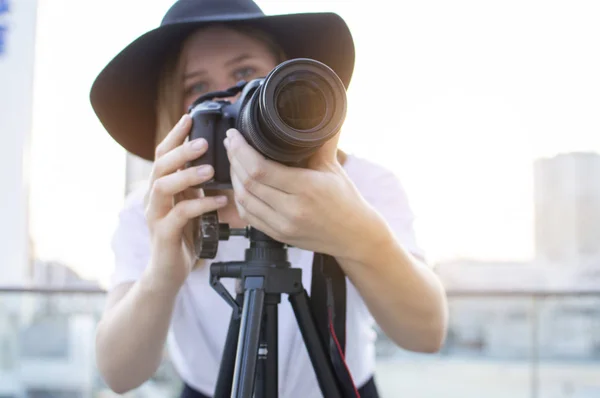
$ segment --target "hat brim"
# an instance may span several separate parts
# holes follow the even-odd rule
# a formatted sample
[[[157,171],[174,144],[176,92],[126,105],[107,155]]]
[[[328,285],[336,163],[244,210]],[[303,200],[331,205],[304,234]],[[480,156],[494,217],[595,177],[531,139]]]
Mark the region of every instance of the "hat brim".
[[[273,36],[289,58],[311,58],[326,64],[336,72],[346,87],[348,87],[353,73],[355,58],[354,44],[348,27],[341,17],[334,13],[303,13],[280,15],[249,15],[226,20],[215,18],[196,19],[162,26],[148,32],[139,37],[114,57],[99,74],[92,85],[90,96],[92,107],[103,126],[118,143],[128,151],[146,160],[154,161],[156,124],[155,109],[158,82],[164,58],[174,46],[179,46],[188,35],[207,23],[244,21],[254,24]]]

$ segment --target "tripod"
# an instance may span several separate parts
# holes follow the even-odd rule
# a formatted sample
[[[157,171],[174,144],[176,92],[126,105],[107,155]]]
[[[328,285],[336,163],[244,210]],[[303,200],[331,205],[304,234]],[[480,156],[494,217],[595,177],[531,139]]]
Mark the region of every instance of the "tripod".
[[[302,285],[301,269],[291,267],[284,244],[253,228],[248,228],[243,232],[231,230],[233,235],[244,235],[250,239],[250,245],[245,252],[245,261],[212,263],[210,271],[212,287],[228,302],[233,309],[226,340],[215,392],[215,398],[233,397],[238,398],[278,398],[278,305],[281,301],[281,293],[287,293],[289,298],[321,390],[324,396],[330,398],[342,398],[342,393],[334,372],[333,366],[326,352],[310,309],[309,297]],[[220,278],[236,278],[240,280],[235,300],[220,281]],[[216,234],[223,240],[223,233]]]

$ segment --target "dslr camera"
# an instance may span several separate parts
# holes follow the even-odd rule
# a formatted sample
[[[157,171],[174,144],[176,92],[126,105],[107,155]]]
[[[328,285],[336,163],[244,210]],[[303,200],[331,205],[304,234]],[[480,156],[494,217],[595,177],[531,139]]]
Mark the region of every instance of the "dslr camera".
[[[205,138],[208,143],[208,151],[197,160],[190,162],[189,166],[212,165],[215,171],[214,178],[198,187],[207,190],[232,189],[229,162],[223,142],[228,129],[235,128],[244,136],[247,142],[265,157],[290,166],[304,167],[308,158],[341,129],[346,116],[347,103],[345,86],[335,72],[325,64],[312,59],[299,58],[285,61],[274,68],[266,77],[240,83],[224,91],[208,93],[198,98],[188,109],[193,121],[189,139]],[[241,93],[239,99],[233,103],[225,99]]]

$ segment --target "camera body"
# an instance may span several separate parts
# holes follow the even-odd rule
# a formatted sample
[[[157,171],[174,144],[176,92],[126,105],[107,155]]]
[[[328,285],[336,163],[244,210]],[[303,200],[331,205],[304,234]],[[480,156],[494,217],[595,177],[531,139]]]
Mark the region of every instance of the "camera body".
[[[200,186],[205,189],[231,189],[230,170],[230,163],[223,142],[226,137],[226,132],[231,128],[238,128],[242,104],[247,102],[251,96],[262,83],[264,79],[256,79],[247,83],[241,82],[236,87],[243,89],[238,101],[232,103],[226,100],[203,100],[196,105],[192,105],[189,112],[192,118],[192,127],[189,137],[189,141],[204,137],[208,144],[208,148],[205,154],[190,163],[190,166],[211,165],[215,171],[213,179]],[[228,92],[229,96],[235,95],[235,88],[231,88]],[[217,93],[210,93],[200,98],[206,98]]]
[[[316,60],[301,58],[285,61],[274,68],[266,77],[240,83],[224,91],[207,93],[196,100],[189,109],[193,124],[189,136],[190,140],[204,138],[208,143],[208,150],[204,155],[189,164],[189,166],[212,165],[215,171],[214,178],[198,187],[207,190],[232,189],[230,174],[230,165],[223,142],[229,129],[234,127],[242,134],[248,143],[265,157],[290,166],[304,167],[309,158],[326,142],[335,136],[341,128],[345,119],[347,104],[345,86],[332,69]],[[233,103],[225,99],[234,96],[241,93],[237,101]]]

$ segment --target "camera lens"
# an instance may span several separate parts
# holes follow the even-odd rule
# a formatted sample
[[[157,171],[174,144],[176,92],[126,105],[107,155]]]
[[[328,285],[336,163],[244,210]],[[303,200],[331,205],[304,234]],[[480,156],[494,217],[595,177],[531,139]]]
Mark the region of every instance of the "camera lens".
[[[324,64],[312,59],[293,59],[282,63],[271,71],[241,108],[237,127],[245,136],[249,143],[267,157],[288,164],[300,164],[340,131],[346,115],[346,91],[343,83],[333,70]]]
[[[325,118],[327,106],[325,95],[316,81],[306,80],[299,80],[294,76],[290,76],[283,81],[276,95],[277,112],[282,121],[292,129],[304,132],[311,131],[321,125]]]

